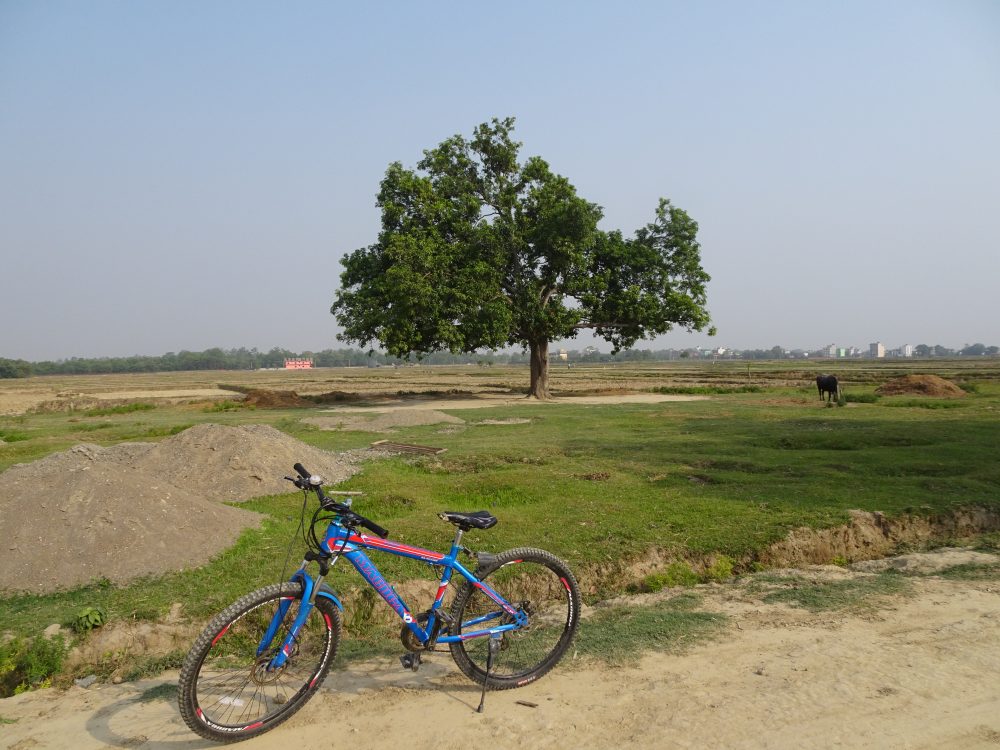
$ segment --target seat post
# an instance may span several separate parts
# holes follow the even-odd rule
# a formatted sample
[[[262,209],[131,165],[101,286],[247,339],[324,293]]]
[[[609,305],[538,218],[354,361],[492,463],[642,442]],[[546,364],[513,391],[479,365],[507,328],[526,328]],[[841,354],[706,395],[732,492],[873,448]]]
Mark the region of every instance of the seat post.
[[[452,547],[453,552],[459,548],[460,544],[464,531],[461,527],[457,527],[455,536]]]

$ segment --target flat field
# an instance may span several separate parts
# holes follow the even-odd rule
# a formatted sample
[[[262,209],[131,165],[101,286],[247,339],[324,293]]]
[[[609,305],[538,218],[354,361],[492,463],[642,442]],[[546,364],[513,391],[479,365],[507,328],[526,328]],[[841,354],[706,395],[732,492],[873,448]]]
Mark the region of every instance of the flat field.
[[[988,522],[1000,513],[1000,362],[994,360],[868,362],[685,362],[552,368],[553,403],[525,400],[526,367],[420,367],[299,371],[215,372],[40,378],[0,381],[0,470],[84,443],[156,442],[200,423],[271,425],[312,446],[332,451],[364,450],[380,438],[447,449],[436,456],[370,454],[361,472],[339,487],[366,492],[355,506],[405,542],[436,548],[447,546],[452,530],[435,515],[442,510],[489,510],[501,519],[497,528],[467,535],[468,547],[496,551],[523,544],[544,547],[567,559],[579,572],[590,602],[635,589],[712,580],[774,563],[773,546],[797,529],[836,529],[853,522],[852,510],[874,512],[887,522],[916,516],[928,524],[915,542],[935,544],[964,529],[947,522],[959,510],[980,508]],[[16,595],[0,599],[0,620],[5,631],[29,637],[51,623],[69,624],[83,606],[101,607],[112,621],[160,621],[179,603],[186,617],[196,623],[252,588],[277,580],[299,521],[300,495],[288,494],[253,499],[241,504],[268,517],[262,528],[246,531],[235,546],[205,566],[116,587],[103,582],[47,595]],[[877,385],[907,372],[938,375],[963,385],[965,396],[949,399],[912,396],[875,397]],[[240,399],[252,388],[320,397],[303,405],[256,409]],[[827,406],[819,401],[813,380],[818,372],[834,372],[845,383],[846,407]],[[390,580],[427,579],[431,572],[413,562],[378,558]],[[860,542],[832,549],[826,562],[845,563],[881,552]],[[337,567],[329,582],[352,599],[356,579]],[[357,621],[353,634],[363,643],[368,622]]]
[[[0,380],[0,417],[35,411],[82,409],[141,399],[167,403],[181,403],[231,397],[227,388],[289,390],[305,395],[336,394],[376,397],[411,394],[489,394],[524,395],[528,382],[527,366],[433,366],[329,368],[305,370],[210,371],[61,376]],[[734,389],[750,387],[813,390],[816,374],[833,372],[847,388],[874,386],[900,375],[929,373],[960,382],[1000,382],[1000,358],[967,358],[950,360],[833,360],[756,362],[721,360],[716,362],[681,360],[668,362],[566,365],[554,360],[549,371],[555,396],[618,391],[646,392],[659,388],[688,389]]]

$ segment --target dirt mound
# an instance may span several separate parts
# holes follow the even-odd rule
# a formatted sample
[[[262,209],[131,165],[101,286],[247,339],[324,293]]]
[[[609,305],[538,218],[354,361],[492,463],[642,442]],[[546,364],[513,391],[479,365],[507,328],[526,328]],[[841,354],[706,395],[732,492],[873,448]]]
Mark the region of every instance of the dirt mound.
[[[281,390],[248,389],[243,404],[260,408],[295,408],[309,406],[313,403],[303,398],[293,391]]]
[[[963,397],[967,394],[953,382],[935,375],[906,375],[886,382],[877,388],[875,392],[880,395],[919,395],[943,398]]]
[[[39,593],[80,585],[101,577],[120,582],[144,575],[199,566],[235,542],[243,529],[260,524],[260,515],[213,502],[166,483],[145,472],[128,470],[121,457],[96,446],[79,446],[63,454],[29,465],[15,466],[0,476],[0,560],[0,590]]]
[[[312,447],[272,427],[264,425],[225,426],[213,424],[205,424],[192,427],[153,446],[135,460],[135,467],[155,475],[177,487],[198,493],[210,500],[241,501],[257,496],[287,492],[294,488],[282,477],[291,473],[293,464],[300,461],[308,470],[320,475],[330,484],[342,481],[355,473],[356,467],[342,456]]]
[[[32,463],[12,466],[0,476],[0,591],[40,593],[80,585],[103,577],[119,583],[141,576],[200,566],[233,544],[244,529],[260,524],[261,515],[216,502],[288,491],[291,486],[281,478],[298,461],[331,482],[342,481],[356,470],[345,458],[313,448],[271,427],[200,425],[157,444],[127,443],[107,448],[84,444]]]

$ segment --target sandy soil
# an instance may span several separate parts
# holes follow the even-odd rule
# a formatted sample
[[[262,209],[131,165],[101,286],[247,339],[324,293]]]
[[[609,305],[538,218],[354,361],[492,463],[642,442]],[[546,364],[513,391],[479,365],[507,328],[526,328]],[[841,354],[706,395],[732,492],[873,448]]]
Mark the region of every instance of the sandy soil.
[[[100,408],[107,402],[112,404],[142,401],[173,404],[194,401],[224,400],[233,398],[233,391],[214,388],[185,388],[157,390],[126,390],[99,392],[57,391],[52,389],[38,388],[19,391],[0,391],[0,415],[12,415],[21,414],[37,409],[48,411]]]
[[[524,689],[488,694],[485,714],[477,714],[478,689],[458,674],[446,653],[431,656],[418,673],[403,672],[394,660],[336,668],[319,695],[288,723],[241,746],[249,748],[332,747],[341,733],[344,744],[373,748],[505,745],[540,748],[978,748],[1000,747],[1000,582],[955,582],[932,576],[913,579],[913,592],[866,614],[813,614],[779,605],[764,605],[736,585],[701,587],[707,607],[729,614],[729,628],[719,640],[699,645],[685,655],[649,654],[633,667],[616,669],[572,662]],[[179,718],[171,689],[176,673],[143,682],[35,692],[0,701],[0,736],[0,749],[125,747],[163,750],[210,747],[188,731]],[[890,563],[899,569],[914,570],[914,555]]]
[[[617,394],[593,396],[574,396],[555,398],[548,401],[530,401],[523,397],[516,397],[492,394],[483,394],[468,398],[441,399],[437,398],[413,398],[384,401],[368,406],[340,406],[322,410],[331,413],[381,413],[399,411],[445,410],[460,410],[530,405],[537,406],[554,406],[562,404],[580,405],[627,404],[652,404],[672,401],[675,402],[707,400],[708,396],[651,394]]]
[[[75,586],[103,577],[119,583],[143,575],[186,569],[207,563],[213,556],[233,545],[244,529],[259,525],[262,515],[223,505],[220,501],[242,501],[253,497],[287,492],[293,487],[282,478],[299,461],[334,485],[355,473],[357,466],[351,454],[323,452],[267,425],[224,426],[202,423],[157,443],[124,443],[107,448],[84,444],[28,464],[15,464],[0,475],[0,592],[25,591],[39,593]]]
[[[480,368],[455,366],[450,367],[390,368],[335,368],[311,370],[221,371],[55,376],[0,380],[0,416],[20,414],[35,410],[58,411],[89,409],[122,402],[142,401],[160,404],[232,399],[238,392],[219,388],[220,382],[246,390],[292,391],[300,395],[340,393],[381,401],[399,395],[454,393],[473,399],[480,395],[500,397],[498,403],[482,404],[492,406],[524,402],[523,392],[528,378],[526,368]],[[551,387],[556,394],[644,391],[658,385],[697,385],[703,383],[700,376],[693,380],[655,369],[648,373],[643,367],[551,369]],[[724,385],[746,384],[744,377],[725,380]]]

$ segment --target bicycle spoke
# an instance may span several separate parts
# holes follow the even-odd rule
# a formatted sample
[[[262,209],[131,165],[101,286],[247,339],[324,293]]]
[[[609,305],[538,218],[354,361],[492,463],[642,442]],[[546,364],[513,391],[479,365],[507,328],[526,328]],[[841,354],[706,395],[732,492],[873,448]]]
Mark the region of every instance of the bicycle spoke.
[[[193,730],[210,739],[236,739],[234,732],[262,731],[293,714],[320,684],[332,660],[340,634],[340,618],[335,606],[329,600],[319,599],[298,633],[282,667],[271,667],[271,660],[288,638],[288,630],[298,614],[300,601],[296,600],[287,610],[266,651],[258,657],[257,652],[266,633],[271,629],[281,600],[288,600],[290,589],[301,590],[296,583],[265,588],[245,597],[217,617],[200,636],[182,669],[180,704],[182,716]]]
[[[561,561],[539,550],[514,550],[497,557],[496,567],[483,579],[507,601],[527,616],[527,625],[504,632],[499,639],[499,649],[494,656],[487,686],[495,688],[514,687],[540,677],[560,659],[576,629],[579,610],[579,598],[572,575]],[[497,610],[497,604],[479,588],[470,586],[464,589],[453,606],[453,616],[461,622],[458,634],[486,630],[499,624],[510,625],[515,619],[505,612]],[[485,682],[490,638],[484,635],[452,645],[452,653],[459,667],[471,678],[481,683]]]

